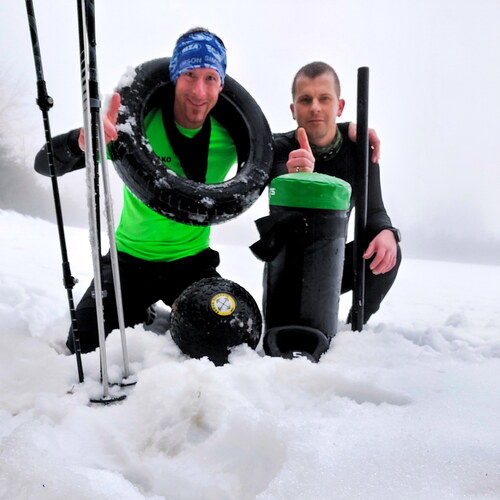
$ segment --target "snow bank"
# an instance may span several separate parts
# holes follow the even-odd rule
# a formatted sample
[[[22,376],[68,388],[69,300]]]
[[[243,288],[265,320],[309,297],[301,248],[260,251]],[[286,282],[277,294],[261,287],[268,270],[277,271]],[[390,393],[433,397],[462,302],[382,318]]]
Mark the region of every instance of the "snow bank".
[[[127,389],[125,402],[111,406],[89,405],[89,397],[100,393],[98,353],[83,355],[86,383],[78,384],[75,359],[67,355],[64,346],[68,323],[66,292],[63,288],[56,227],[48,223],[9,212],[0,212],[0,230],[5,237],[0,283],[0,499],[204,499],[271,500],[282,499],[445,499],[466,498],[497,499],[500,495],[500,335],[500,267],[404,260],[399,279],[379,312],[362,333],[352,333],[342,325],[328,352],[316,366],[303,359],[289,360],[269,358],[247,348],[236,349],[226,366],[216,367],[207,360],[186,359],[169,337],[145,331],[141,325],[127,330],[131,371],[137,375],[137,386]],[[248,289],[260,301],[261,266],[245,248],[223,247],[221,273]],[[73,291],[77,302],[90,282],[91,264],[86,232],[71,228],[67,231],[69,256],[73,274],[81,280]],[[110,379],[118,383],[123,375],[119,334],[113,331],[107,342]],[[343,296],[340,317],[345,317],[349,299]]]

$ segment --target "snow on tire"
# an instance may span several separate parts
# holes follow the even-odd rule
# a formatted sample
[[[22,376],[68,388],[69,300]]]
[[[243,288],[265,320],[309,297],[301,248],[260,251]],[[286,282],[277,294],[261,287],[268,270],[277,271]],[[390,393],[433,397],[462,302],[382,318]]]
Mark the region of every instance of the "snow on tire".
[[[149,207],[162,215],[181,223],[204,226],[221,223],[235,217],[247,209],[257,200],[267,184],[273,156],[272,135],[266,119],[260,108],[248,92],[232,78],[226,75],[224,87],[211,114],[228,130],[235,143],[238,155],[238,169],[235,176],[222,183],[206,184],[183,178],[168,169],[153,151],[145,136],[144,119],[149,110],[158,105],[166,86],[173,85],[169,78],[169,58],[160,58],[142,64],[135,68],[135,74],[118,89],[122,102],[117,121],[118,139],[110,144],[110,154],[118,174],[133,194]]]

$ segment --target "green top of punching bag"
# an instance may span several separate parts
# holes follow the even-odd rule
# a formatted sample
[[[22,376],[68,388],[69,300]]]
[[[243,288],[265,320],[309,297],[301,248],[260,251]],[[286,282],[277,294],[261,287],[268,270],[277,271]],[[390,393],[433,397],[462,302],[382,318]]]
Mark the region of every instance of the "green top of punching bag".
[[[341,179],[324,174],[300,172],[298,173],[291,173],[276,177],[272,181],[269,188],[269,203],[273,206],[280,206],[302,208],[340,210],[348,210],[350,203],[351,191],[351,185],[347,182]]]

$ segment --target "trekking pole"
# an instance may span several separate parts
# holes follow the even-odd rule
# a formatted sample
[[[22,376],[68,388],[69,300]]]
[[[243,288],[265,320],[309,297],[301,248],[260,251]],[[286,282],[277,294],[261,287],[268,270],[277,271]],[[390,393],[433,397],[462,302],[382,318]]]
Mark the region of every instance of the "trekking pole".
[[[107,231],[110,247],[110,255],[115,295],[119,330],[120,330],[123,362],[124,366],[124,379],[121,385],[129,385],[135,383],[133,379],[127,380],[130,374],[123,308],[122,294],[115,234],[115,229],[112,198],[109,180],[109,175],[103,119],[100,94],[98,84],[98,76],[96,50],[95,23],[95,18],[93,0],[87,4],[89,8],[86,14],[86,23],[89,54],[89,61],[91,80],[90,96],[91,100],[97,103],[95,110],[95,118],[97,126],[99,159],[101,166],[101,170],[103,183],[104,201],[107,226]],[[98,183],[96,183],[96,206],[99,207],[98,198]]]
[[[101,104],[99,94],[97,76],[94,5],[93,0],[78,0],[78,12],[81,56],[82,88],[82,101],[84,118],[85,148],[89,212],[89,224],[94,274],[94,290],[95,296],[103,391],[103,399],[93,399],[92,402],[98,402],[107,403],[125,398],[125,396],[111,397],[109,391],[105,338],[103,296],[101,273],[101,257],[99,185],[98,171],[99,157],[105,162],[106,152],[102,122],[100,111]],[[125,339],[123,313],[119,275],[112,217],[112,204],[108,198],[106,206],[108,225],[108,234],[112,233],[110,247],[113,274],[117,303],[117,309],[122,337],[122,348],[124,359],[126,377],[129,376],[128,360]],[[105,195],[109,198],[109,181],[106,168],[104,177],[105,183]]]
[[[91,73],[90,50],[86,22],[87,0],[77,0],[79,28],[82,99],[85,142],[85,157],[87,188],[87,199],[89,214],[89,234],[91,246],[94,277],[94,297],[96,309],[101,371],[101,379],[103,390],[103,399],[94,399],[93,402],[108,402],[112,399],[109,394],[109,387],[105,339],[103,299],[101,272],[100,229],[99,219],[98,160],[98,138],[96,111],[100,102],[91,96],[95,93],[95,75]]]
[[[368,190],[368,156],[369,152],[368,131],[368,106],[369,84],[369,67],[359,67],[358,71],[357,106],[357,132],[356,147],[357,151],[356,166],[356,207],[354,244],[353,275],[354,276],[351,325],[353,331],[362,331],[364,322],[365,282],[365,261],[363,254],[366,248],[366,233]]]
[[[104,192],[108,237],[110,244],[110,253],[113,277],[119,329],[121,337],[122,354],[124,367],[124,379],[121,385],[131,385],[136,383],[135,379],[130,378],[129,362],[126,337],[122,295],[115,233],[115,229],[112,200],[110,188],[107,162],[106,151],[102,113],[99,112],[99,149],[104,152],[101,157],[101,162]]]
[[[72,276],[68,259],[65,234],[57,178],[55,172],[52,139],[49,120],[48,113],[54,102],[52,98],[48,95],[44,78],[43,71],[41,54],[39,44],[35,14],[32,0],[26,0],[26,6],[37,78],[37,104],[42,112],[46,143],[47,158],[52,186],[56,216],[62,260],[63,282],[67,292],[71,322],[71,329],[73,344],[77,366],[79,381],[80,383],[84,382],[84,377],[81,356],[81,349],[76,317],[72,290],[74,285],[79,281]]]

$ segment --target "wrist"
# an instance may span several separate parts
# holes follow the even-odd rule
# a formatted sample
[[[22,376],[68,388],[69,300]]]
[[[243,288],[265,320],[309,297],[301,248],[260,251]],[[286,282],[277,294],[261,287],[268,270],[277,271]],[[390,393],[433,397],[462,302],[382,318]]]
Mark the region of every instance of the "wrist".
[[[401,233],[399,229],[394,227],[386,227],[388,228],[384,228],[384,229],[389,231],[392,232],[396,241],[396,243],[400,243],[401,241]]]

